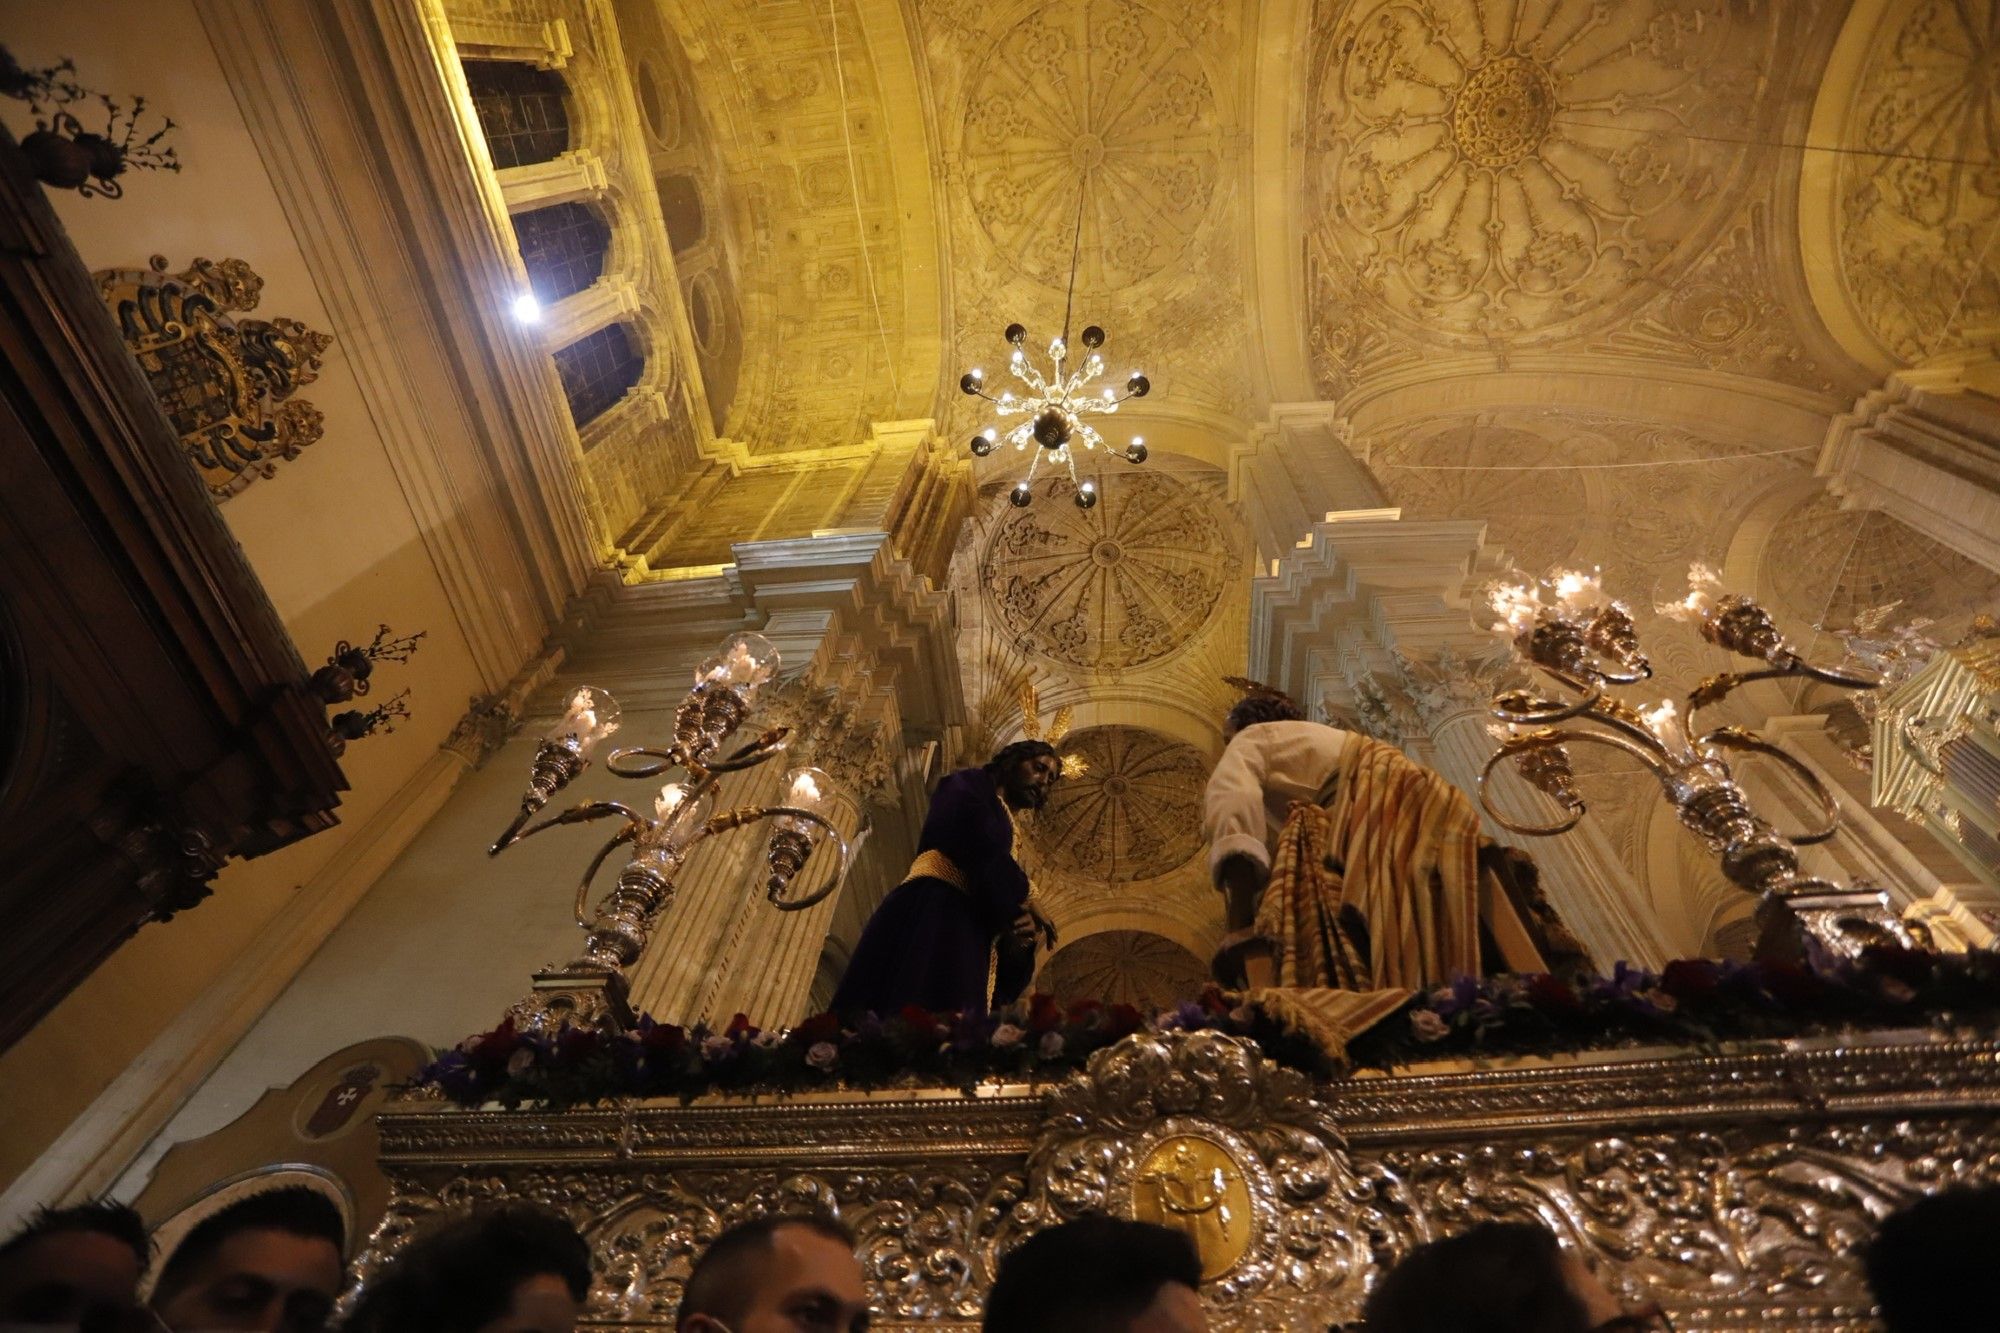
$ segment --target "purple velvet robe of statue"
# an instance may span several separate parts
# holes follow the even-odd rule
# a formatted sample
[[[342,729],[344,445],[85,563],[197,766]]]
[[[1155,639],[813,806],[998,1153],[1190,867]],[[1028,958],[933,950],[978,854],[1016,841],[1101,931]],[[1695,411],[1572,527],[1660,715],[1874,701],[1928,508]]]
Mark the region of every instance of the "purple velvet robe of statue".
[[[1033,950],[1006,946],[1006,931],[1026,906],[1029,880],[1012,856],[1012,827],[993,778],[982,768],[955,771],[942,780],[930,805],[917,850],[942,852],[958,869],[968,885],[965,889],[929,876],[909,880],[894,888],[867,922],[831,1005],[841,1015],[870,1011],[887,1016],[912,1003],[939,1012],[1005,1005],[1017,997],[1033,973]],[[987,993],[989,958],[997,939],[1003,942],[991,997]]]

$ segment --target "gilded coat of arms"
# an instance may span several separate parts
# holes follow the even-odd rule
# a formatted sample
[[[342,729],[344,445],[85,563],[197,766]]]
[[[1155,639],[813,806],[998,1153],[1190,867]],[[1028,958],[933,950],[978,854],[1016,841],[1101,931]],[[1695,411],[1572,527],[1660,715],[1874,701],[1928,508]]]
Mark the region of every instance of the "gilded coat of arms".
[[[322,412],[295,393],[318,378],[322,354],[333,339],[296,320],[238,318],[257,306],[264,281],[244,261],[195,259],[184,272],[168,275],[166,258],[154,255],[148,269],[105,270],[96,275],[102,295],[192,461],[218,501],[238,493],[256,479],[274,475],[278,461],[292,459],[324,433]]]

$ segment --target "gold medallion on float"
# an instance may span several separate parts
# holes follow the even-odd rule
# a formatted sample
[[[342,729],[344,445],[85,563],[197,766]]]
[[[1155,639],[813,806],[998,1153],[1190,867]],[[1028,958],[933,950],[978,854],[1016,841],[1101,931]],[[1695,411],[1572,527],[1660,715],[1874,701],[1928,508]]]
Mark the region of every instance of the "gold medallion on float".
[[[1139,1220],[1171,1227],[1189,1236],[1199,1253],[1204,1282],[1221,1276],[1239,1263],[1251,1244],[1253,1223],[1251,1195],[1247,1177],[1230,1150],[1209,1137],[1180,1133],[1160,1140],[1143,1157],[1133,1175],[1133,1215]]]

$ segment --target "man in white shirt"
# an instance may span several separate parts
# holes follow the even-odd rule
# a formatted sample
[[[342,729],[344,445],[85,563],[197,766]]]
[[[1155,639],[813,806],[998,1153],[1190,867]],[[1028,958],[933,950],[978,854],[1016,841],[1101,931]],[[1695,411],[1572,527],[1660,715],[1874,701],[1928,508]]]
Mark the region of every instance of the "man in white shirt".
[[[1217,955],[1216,968],[1226,981],[1257,987],[1274,985],[1273,942],[1255,932],[1258,903],[1270,878],[1272,859],[1293,801],[1320,804],[1354,733],[1309,721],[1288,695],[1265,689],[1252,689],[1230,712],[1224,726],[1225,750],[1206,785],[1204,831],[1210,843],[1211,877],[1225,896],[1227,935]]]

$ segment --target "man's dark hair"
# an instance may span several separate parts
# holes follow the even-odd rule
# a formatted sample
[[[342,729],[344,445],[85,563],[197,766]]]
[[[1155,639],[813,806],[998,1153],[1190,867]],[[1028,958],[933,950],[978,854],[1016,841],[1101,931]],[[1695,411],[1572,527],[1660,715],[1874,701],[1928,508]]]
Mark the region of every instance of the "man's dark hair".
[[[1246,695],[1228,713],[1224,729],[1231,734],[1251,725],[1268,722],[1305,720],[1305,714],[1291,698],[1281,693],[1259,691]]]
[[[983,1333],[1097,1333],[1122,1327],[1146,1311],[1166,1284],[1176,1283],[1198,1291],[1202,1266],[1191,1239],[1181,1232],[1162,1226],[1101,1215],[1088,1215],[1032,1235],[1003,1258],[985,1306]]]
[[[506,1203],[475,1211],[416,1238],[363,1291],[342,1333],[468,1333],[505,1316],[521,1283],[543,1274],[559,1277],[579,1305],[586,1299],[592,1278],[589,1245],[568,1220],[552,1210],[531,1204]]]
[[[344,1260],[346,1239],[345,1226],[338,1208],[325,1194],[305,1184],[273,1188],[248,1195],[209,1216],[189,1230],[165,1261],[153,1294],[156,1303],[177,1294],[231,1237],[248,1230],[273,1230],[308,1239],[325,1239]]]
[[[1544,1226],[1517,1222],[1484,1222],[1460,1234],[1417,1247],[1389,1272],[1365,1304],[1363,1326],[1371,1333],[1458,1333],[1473,1327],[1495,1333],[1588,1333],[1588,1315],[1582,1302],[1568,1285],[1556,1236]]]
[[[1884,1220],[1873,1239],[1862,1248],[1864,1271],[1888,1333],[1929,1333],[1933,1330],[1964,1330],[1991,1325],[1993,1314],[1992,1289],[1985,1286],[2000,1255],[2000,1186],[1957,1187],[1920,1198]]]
[[[734,1327],[741,1322],[751,1303],[762,1263],[772,1255],[776,1233],[785,1227],[801,1227],[852,1250],[856,1242],[851,1232],[833,1217],[817,1213],[767,1215],[733,1225],[719,1235],[696,1260],[686,1282],[676,1317],[677,1328],[695,1315],[705,1315]]]
[[[1038,757],[1060,757],[1055,746],[1046,741],[1035,739],[1025,739],[1010,743],[995,754],[983,768],[997,779],[1003,777],[1019,764]]]
[[[38,1209],[16,1233],[0,1245],[0,1262],[44,1237],[73,1232],[99,1233],[125,1244],[137,1256],[140,1274],[144,1273],[152,1259],[152,1246],[145,1224],[137,1211],[127,1205],[109,1200],[96,1200],[60,1209],[45,1207]]]

